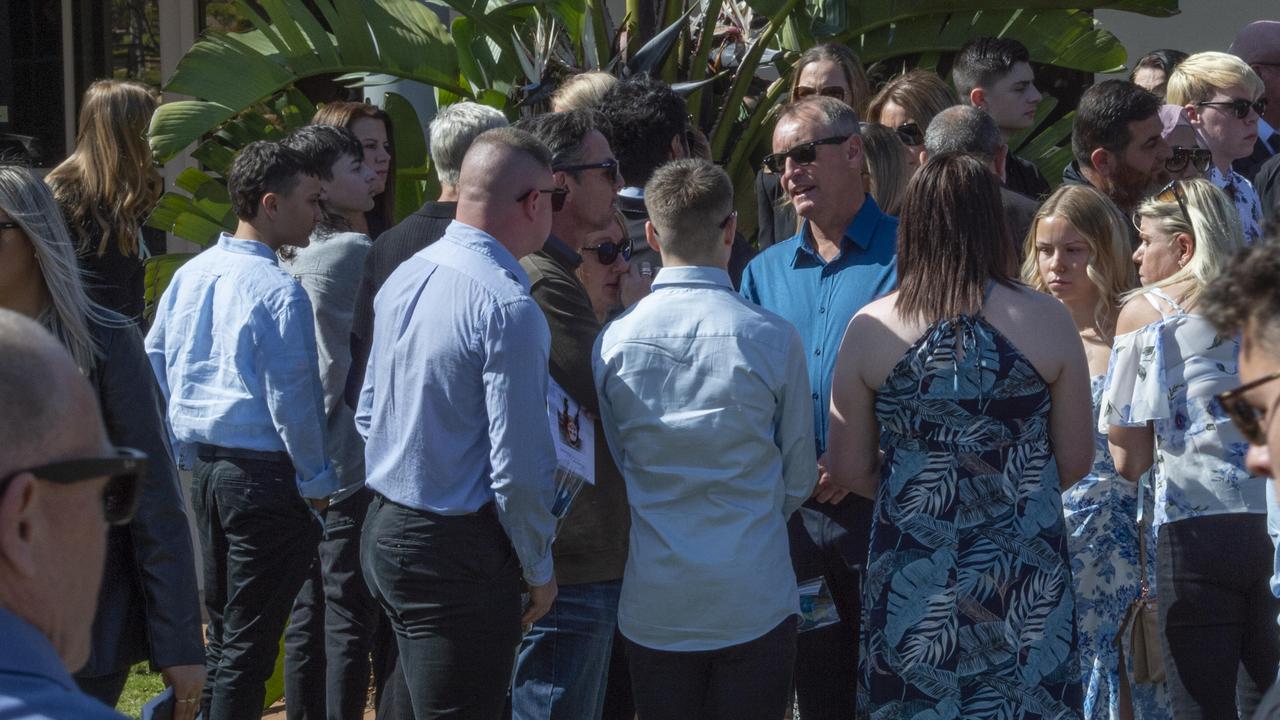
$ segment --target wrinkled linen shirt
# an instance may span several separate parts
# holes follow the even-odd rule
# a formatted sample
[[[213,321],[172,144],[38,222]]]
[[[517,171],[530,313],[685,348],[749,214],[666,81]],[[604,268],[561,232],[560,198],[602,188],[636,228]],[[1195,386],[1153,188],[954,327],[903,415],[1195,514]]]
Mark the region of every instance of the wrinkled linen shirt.
[[[605,328],[596,344],[593,372],[599,395],[602,424],[612,453],[624,477],[631,509],[630,541],[619,607],[619,628],[628,639],[646,647],[668,651],[698,651],[722,648],[757,639],[800,610],[786,527],[787,519],[809,496],[817,480],[809,384],[803,347],[797,331],[785,320],[744,300],[734,291],[727,273],[719,268],[690,266],[662,268],[653,282],[652,293]]]
[[[455,220],[441,239],[409,258],[392,273],[374,299],[374,336],[356,415],[357,427],[366,440],[366,484],[392,502],[445,516],[474,513],[492,501],[531,585],[542,585],[552,578],[551,542],[555,525],[552,508],[556,459],[546,408],[550,335],[544,314],[529,294],[529,278],[512,254],[491,235]]]
[[[294,465],[299,492],[305,498],[325,498],[338,488],[338,480],[327,459],[322,389],[317,368],[317,351],[311,304],[301,285],[278,266],[276,254],[263,243],[222,234],[217,243],[179,268],[158,304],[154,323],[146,338],[145,348],[166,402],[171,439],[180,467],[192,468],[195,443],[262,452],[286,452]]]

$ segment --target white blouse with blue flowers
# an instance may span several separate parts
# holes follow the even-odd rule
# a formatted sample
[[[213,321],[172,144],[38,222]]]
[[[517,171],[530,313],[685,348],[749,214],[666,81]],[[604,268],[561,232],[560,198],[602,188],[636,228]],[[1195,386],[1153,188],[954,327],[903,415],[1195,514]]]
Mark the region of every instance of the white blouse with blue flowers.
[[[1219,337],[1206,318],[1187,313],[1157,288],[1142,296],[1163,312],[1161,319],[1135,331],[1116,337],[1101,400],[1098,432],[1106,433],[1110,426],[1141,426],[1153,421],[1155,437],[1155,499],[1154,526],[1200,516],[1236,513],[1266,513],[1265,480],[1251,477],[1244,466],[1247,444],[1213,396],[1237,385],[1238,339]],[[1152,296],[1165,300],[1175,311],[1166,315]]]

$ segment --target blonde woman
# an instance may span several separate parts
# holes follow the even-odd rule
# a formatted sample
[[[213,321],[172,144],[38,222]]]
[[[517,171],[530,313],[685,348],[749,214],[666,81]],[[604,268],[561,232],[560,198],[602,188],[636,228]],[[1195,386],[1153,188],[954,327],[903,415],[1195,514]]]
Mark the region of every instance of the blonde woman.
[[[1207,180],[1176,181],[1139,206],[1135,219],[1141,242],[1133,257],[1144,287],[1126,299],[1119,315],[1110,365],[1102,394],[1099,431],[1106,432],[1118,474],[1133,482],[1152,469],[1154,489],[1153,524],[1157,530],[1157,580],[1164,658],[1172,707],[1178,718],[1236,717],[1238,669],[1261,690],[1271,686],[1280,658],[1280,636],[1274,630],[1280,605],[1267,586],[1273,570],[1273,547],[1266,528],[1265,479],[1251,476],[1244,465],[1247,443],[1214,396],[1237,386],[1238,338],[1220,337],[1198,310],[1200,294],[1242,244],[1239,217],[1231,200]],[[1240,707],[1240,717],[1252,717],[1252,709]]]
[[[863,139],[864,175],[865,184],[877,204],[885,214],[897,217],[902,206],[906,188],[911,176],[904,152],[905,148],[903,140],[899,134],[883,126],[872,123],[860,123],[860,132]]]
[[[1063,505],[1076,595],[1084,718],[1099,720],[1114,718],[1170,718],[1164,684],[1135,685],[1131,680],[1131,667],[1121,676],[1122,655],[1114,642],[1129,606],[1142,590],[1137,519],[1138,485],[1117,474],[1104,434],[1096,434],[1093,468],[1083,479],[1063,491]],[[1095,425],[1122,296],[1136,285],[1125,218],[1105,195],[1088,185],[1065,185],[1052,194],[1037,212],[1026,240],[1022,277],[1025,283],[1058,299],[1069,310],[1085,350],[1090,375]],[[1154,533],[1148,533],[1147,542],[1151,560],[1147,565],[1148,583],[1154,579]]]
[[[897,131],[907,147],[906,157],[910,172],[914,173],[927,157],[924,147],[925,134],[933,117],[948,107],[959,104],[958,97],[950,85],[934,72],[921,69],[915,69],[893,78],[873,97],[868,106],[867,120]]]
[[[69,157],[50,172],[46,179],[64,212],[72,235],[76,238],[79,263],[86,272],[86,287],[94,301],[133,320],[140,320],[143,308],[143,259],[147,251],[140,239],[140,226],[157,201],[163,187],[145,134],[158,102],[150,87],[130,81],[100,80],[90,85],[83,96],[75,148]]]

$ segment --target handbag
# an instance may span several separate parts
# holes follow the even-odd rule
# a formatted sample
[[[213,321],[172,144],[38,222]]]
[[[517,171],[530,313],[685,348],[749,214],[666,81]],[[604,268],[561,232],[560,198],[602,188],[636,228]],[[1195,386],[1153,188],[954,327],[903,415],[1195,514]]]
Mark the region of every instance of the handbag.
[[[1138,480],[1137,522],[1140,574],[1140,594],[1130,605],[1119,628],[1115,641],[1125,655],[1124,640],[1128,639],[1128,652],[1133,664],[1133,682],[1140,684],[1154,684],[1164,682],[1166,677],[1161,641],[1157,598],[1150,590],[1147,569],[1147,522],[1144,517],[1143,502],[1144,477]]]

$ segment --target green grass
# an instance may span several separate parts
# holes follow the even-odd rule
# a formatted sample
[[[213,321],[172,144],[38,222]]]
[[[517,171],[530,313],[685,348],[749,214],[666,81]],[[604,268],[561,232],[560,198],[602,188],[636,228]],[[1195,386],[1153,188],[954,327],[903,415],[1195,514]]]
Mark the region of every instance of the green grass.
[[[164,685],[161,675],[157,672],[151,672],[147,662],[142,662],[132,667],[117,707],[118,711],[132,718],[138,718],[145,703],[164,689]]]

